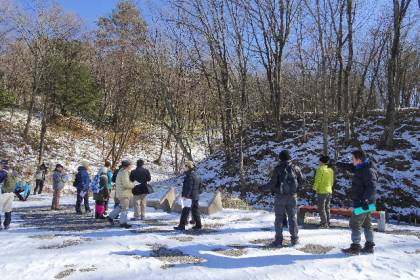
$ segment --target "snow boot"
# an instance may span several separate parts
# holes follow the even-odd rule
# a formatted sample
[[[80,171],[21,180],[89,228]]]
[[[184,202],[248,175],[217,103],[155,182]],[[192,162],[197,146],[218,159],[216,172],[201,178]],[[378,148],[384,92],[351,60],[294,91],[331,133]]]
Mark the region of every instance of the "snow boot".
[[[110,217],[108,215],[107,219],[109,223],[113,226],[114,224],[114,220]]]
[[[349,248],[343,249],[342,248],[342,252],[348,255],[359,255],[361,251],[361,247],[360,244],[354,244],[353,242]]]
[[[298,237],[292,237],[291,240],[291,245],[294,246],[298,244],[298,239],[299,241]]]
[[[374,253],[374,249],[375,243],[370,241],[367,241],[364,246],[365,247],[361,249],[361,253],[368,254],[372,254]]]
[[[5,230],[7,230],[9,228],[11,221],[11,212],[7,212],[3,215],[5,215],[4,223],[3,225]]]
[[[279,248],[283,247],[283,243],[282,240],[277,239],[275,240],[268,245],[268,247]]]
[[[121,224],[120,227],[123,228],[128,229],[132,227],[133,226],[126,223],[125,224]]]
[[[194,230],[201,230],[202,228],[202,226],[200,225],[195,225],[195,226],[191,228]]]
[[[185,226],[178,226],[173,228],[175,229],[173,230],[180,231],[185,231]]]

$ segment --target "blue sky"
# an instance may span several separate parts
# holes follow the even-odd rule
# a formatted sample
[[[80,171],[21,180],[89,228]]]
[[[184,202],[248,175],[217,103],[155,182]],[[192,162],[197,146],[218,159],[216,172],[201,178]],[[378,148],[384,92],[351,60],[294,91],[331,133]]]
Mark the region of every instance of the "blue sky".
[[[109,15],[116,6],[119,0],[56,0],[66,11],[70,11],[75,13],[82,17],[88,29],[94,29],[96,20],[101,16],[105,16]],[[147,22],[154,16],[163,5],[163,0],[133,0],[139,7]]]

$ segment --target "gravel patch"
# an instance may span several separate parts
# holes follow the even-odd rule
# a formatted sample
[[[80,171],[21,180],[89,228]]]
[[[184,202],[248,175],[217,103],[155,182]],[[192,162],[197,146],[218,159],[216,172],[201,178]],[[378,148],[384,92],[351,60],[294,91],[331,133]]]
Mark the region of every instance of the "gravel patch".
[[[73,273],[76,272],[76,269],[70,268],[72,269],[67,269],[63,271],[60,272],[53,277],[56,279],[61,279],[65,278],[69,276]]]
[[[335,248],[332,246],[324,246],[316,244],[308,244],[303,247],[299,248],[296,249],[298,250],[306,253],[315,254],[325,254]]]
[[[234,257],[238,257],[246,254],[247,252],[244,248],[240,249],[228,249],[219,248],[212,250],[212,251],[225,256]]]

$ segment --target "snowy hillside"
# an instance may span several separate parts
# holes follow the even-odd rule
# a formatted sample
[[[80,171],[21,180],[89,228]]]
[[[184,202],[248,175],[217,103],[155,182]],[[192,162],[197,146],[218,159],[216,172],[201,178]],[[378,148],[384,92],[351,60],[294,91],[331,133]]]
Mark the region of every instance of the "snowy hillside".
[[[299,163],[307,179],[307,184],[300,192],[300,204],[312,203],[313,193],[311,185],[322,147],[321,123],[317,120],[306,120],[307,130],[307,140],[303,139],[302,120],[290,118],[284,121],[284,141],[276,141],[274,132],[257,123],[247,134],[245,152],[245,171],[247,186],[239,188],[239,175],[230,175],[225,171],[223,153],[219,151],[206,158],[205,145],[198,140],[193,147],[193,156],[199,163],[198,171],[210,190],[219,189],[244,199],[250,204],[258,208],[271,208],[272,196],[259,193],[256,187],[267,182],[271,171],[277,163],[277,155],[283,149],[289,149],[295,161]],[[338,161],[350,161],[350,152],[356,148],[363,148],[376,163],[380,174],[378,196],[378,207],[388,212],[391,218],[397,219],[399,213],[402,219],[419,218],[420,212],[420,110],[412,109],[399,112],[396,134],[397,149],[390,151],[381,150],[378,145],[383,129],[383,117],[379,112],[366,119],[356,119],[356,127],[357,141],[347,148],[343,146],[343,135],[338,134],[338,142],[331,138],[330,156],[334,156],[336,149],[339,155]],[[74,118],[63,119],[61,125],[55,125],[48,130],[45,159],[52,166],[59,162],[65,165],[68,171],[74,172],[82,159],[89,160],[94,168],[101,166],[108,143],[104,142],[101,134],[86,122]],[[1,135],[0,158],[8,158],[28,176],[30,171],[34,172],[37,155],[37,139],[40,128],[40,118],[33,118],[31,141],[28,145],[20,138],[26,116],[26,112],[16,111],[12,117],[9,111],[0,112],[0,123]],[[135,160],[140,157],[145,159],[151,172],[155,186],[165,188],[171,186],[181,187],[182,177],[175,177],[173,170],[174,155],[167,149],[163,149],[162,164],[158,166],[152,162],[158,157],[160,146],[159,131],[147,126],[135,145],[131,145],[124,158]],[[338,173],[338,184],[333,196],[333,204],[340,206],[350,206],[349,195],[350,177],[346,174]],[[342,131],[343,122],[331,123],[329,129],[333,136],[335,130]],[[69,183],[67,190],[74,190]]]
[[[248,211],[228,209],[213,216],[204,217],[204,230],[198,233],[190,231],[183,233],[173,232],[172,227],[178,222],[178,215],[166,213],[150,209],[147,222],[137,222],[133,228],[129,230],[111,227],[105,223],[95,222],[92,215],[75,216],[71,205],[67,206],[64,211],[50,211],[49,207],[51,198],[47,194],[31,198],[26,202],[15,202],[12,227],[7,231],[0,231],[0,279],[5,280],[29,280],[62,279],[68,280],[121,279],[172,279],[227,279],[321,279],[325,280],[334,279],[399,279],[410,280],[419,279],[420,271],[420,232],[418,228],[408,227],[389,226],[386,233],[376,233],[376,242],[377,246],[375,254],[349,257],[339,251],[350,244],[350,231],[342,225],[348,222],[333,219],[333,228],[328,230],[317,229],[309,224],[300,230],[300,243],[296,247],[274,248],[267,245],[273,238],[273,214],[265,211]],[[63,202],[73,204],[75,198],[71,196],[64,196]],[[289,234],[285,233],[285,241],[289,243]]]
[[[357,148],[362,148],[377,165],[379,173],[378,206],[391,214],[416,215],[418,220],[420,213],[420,110],[413,109],[404,111],[399,113],[399,121],[396,136],[397,148],[393,151],[385,151],[378,146],[383,130],[384,117],[379,114],[365,119],[357,119],[356,126],[357,141],[347,147],[343,147],[344,135],[338,135],[338,142],[330,137],[330,156],[334,157],[336,149],[339,155],[338,161],[351,162],[351,151]],[[300,191],[300,199],[302,204],[310,203],[313,197],[312,186],[314,174],[322,151],[322,132],[320,120],[307,120],[307,140],[303,140],[302,119],[290,119],[284,122],[284,141],[276,141],[275,133],[269,130],[253,129],[248,132],[246,140],[245,157],[246,181],[248,185],[244,188],[239,188],[239,175],[231,176],[224,171],[224,164],[223,153],[218,153],[201,163],[198,170],[205,180],[210,189],[223,189],[245,198],[247,202],[258,207],[270,206],[272,202],[272,196],[260,194],[256,188],[268,181],[271,171],[277,163],[277,156],[281,150],[286,149],[290,150],[294,161],[300,165],[307,179],[307,185]],[[338,185],[333,196],[333,204],[340,206],[349,206],[349,196],[350,176],[339,172],[337,181]],[[342,122],[330,124],[329,128],[332,134],[339,126],[343,126]],[[391,215],[393,219],[398,215]]]

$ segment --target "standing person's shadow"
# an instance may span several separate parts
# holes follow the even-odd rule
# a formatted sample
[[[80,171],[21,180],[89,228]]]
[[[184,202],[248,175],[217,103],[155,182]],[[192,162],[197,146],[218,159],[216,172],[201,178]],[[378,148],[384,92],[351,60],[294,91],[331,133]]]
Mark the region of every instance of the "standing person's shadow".
[[[308,261],[320,259],[332,259],[343,258],[347,257],[343,253],[325,254],[281,254],[281,249],[278,250],[279,254],[272,255],[248,257],[244,256],[238,257],[223,256],[213,251],[217,248],[223,247],[230,248],[225,246],[192,245],[188,246],[185,246],[170,248],[171,250],[184,252],[184,254],[203,259],[203,261],[198,263],[179,264],[175,265],[179,268],[184,268],[194,266],[200,266],[208,268],[214,268],[231,269],[255,267],[264,267],[282,265],[289,265],[301,261]],[[111,254],[130,256],[136,255],[144,257],[150,257],[153,252],[152,250],[148,251],[135,250],[133,251],[128,251],[112,252]],[[254,246],[250,246],[250,248],[259,248]]]

